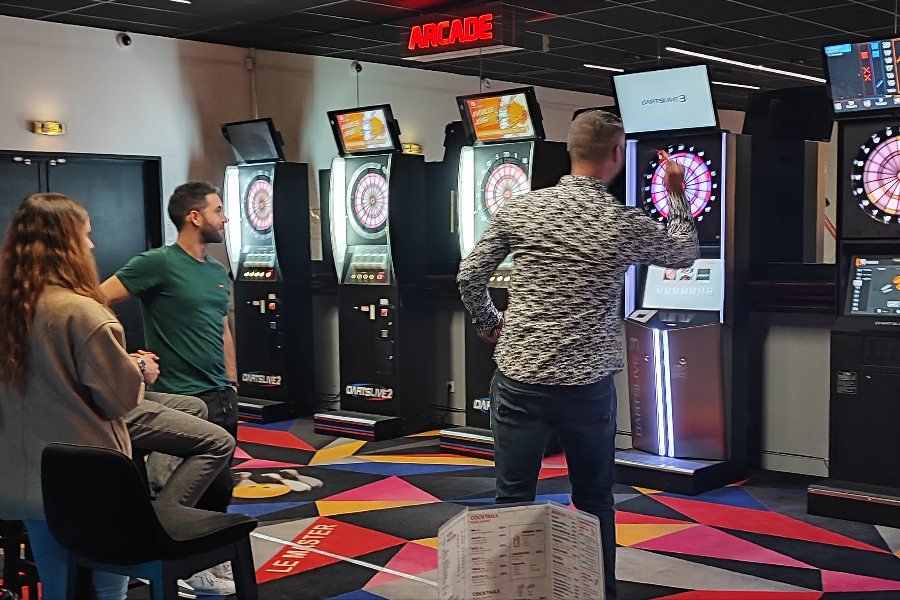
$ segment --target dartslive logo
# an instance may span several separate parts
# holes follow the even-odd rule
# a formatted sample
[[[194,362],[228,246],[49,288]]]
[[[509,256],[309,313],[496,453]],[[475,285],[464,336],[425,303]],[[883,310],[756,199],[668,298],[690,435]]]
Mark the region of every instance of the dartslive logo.
[[[345,386],[346,395],[368,400],[377,401],[392,400],[394,392],[393,389],[383,387],[375,384],[367,383],[358,383]]]
[[[683,103],[687,101],[686,95],[682,94],[683,95],[645,99],[641,101],[641,105],[665,104],[672,103]]]

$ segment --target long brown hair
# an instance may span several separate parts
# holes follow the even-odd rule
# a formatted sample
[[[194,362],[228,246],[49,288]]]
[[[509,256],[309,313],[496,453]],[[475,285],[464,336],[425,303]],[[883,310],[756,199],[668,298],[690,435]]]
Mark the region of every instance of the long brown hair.
[[[34,319],[37,303],[47,284],[59,285],[106,305],[106,299],[100,290],[99,278],[92,253],[83,243],[83,229],[88,221],[88,212],[81,204],[62,194],[42,193],[29,196],[20,205],[10,224],[0,255],[0,384],[9,385],[20,391],[24,390],[28,358],[28,331]]]

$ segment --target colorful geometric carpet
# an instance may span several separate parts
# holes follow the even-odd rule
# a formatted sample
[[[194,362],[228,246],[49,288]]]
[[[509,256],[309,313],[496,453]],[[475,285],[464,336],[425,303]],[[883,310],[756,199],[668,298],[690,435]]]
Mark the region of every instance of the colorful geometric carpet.
[[[437,597],[437,528],[464,507],[493,502],[494,478],[492,462],[440,453],[436,431],[384,442],[365,442],[314,434],[311,420],[304,419],[263,426],[241,425],[234,469],[237,485],[231,511],[252,515],[261,521],[252,541],[261,599],[421,600]],[[616,485],[619,589],[622,599],[735,600],[770,599],[786,600],[900,598],[900,530],[807,515],[805,490],[810,477],[761,472],[741,484],[690,497]],[[568,504],[570,490],[564,456],[545,458],[537,497]]]

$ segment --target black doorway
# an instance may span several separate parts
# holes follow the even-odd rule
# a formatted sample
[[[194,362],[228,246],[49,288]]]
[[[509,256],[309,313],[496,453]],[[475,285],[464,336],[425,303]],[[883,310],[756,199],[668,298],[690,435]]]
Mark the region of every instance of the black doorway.
[[[30,194],[42,192],[62,193],[82,203],[89,211],[93,230],[92,238],[96,246],[95,255],[101,282],[112,275],[134,255],[162,244],[162,211],[160,177],[160,158],[142,157],[0,151],[0,236],[5,239],[9,222],[21,201]],[[142,319],[138,299],[132,299],[113,308],[125,328],[128,351],[143,348],[144,340]]]

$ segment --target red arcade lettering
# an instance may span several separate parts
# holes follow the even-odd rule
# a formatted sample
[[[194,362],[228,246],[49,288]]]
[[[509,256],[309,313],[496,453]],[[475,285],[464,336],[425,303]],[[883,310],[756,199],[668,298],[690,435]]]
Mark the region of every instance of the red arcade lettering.
[[[458,18],[451,21],[432,22],[413,26],[408,45],[408,50],[435,48],[442,46],[451,46],[455,44],[494,39],[493,32],[493,13],[489,13],[476,17]]]

